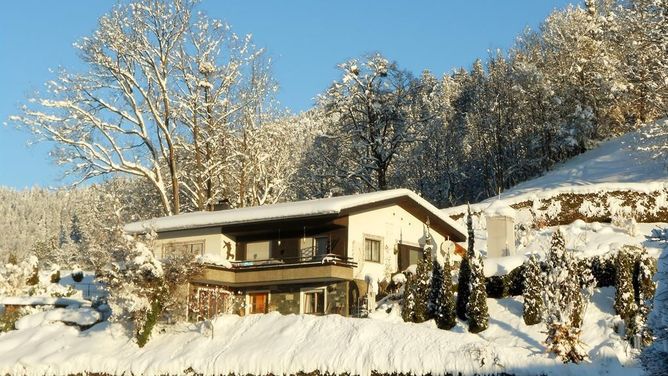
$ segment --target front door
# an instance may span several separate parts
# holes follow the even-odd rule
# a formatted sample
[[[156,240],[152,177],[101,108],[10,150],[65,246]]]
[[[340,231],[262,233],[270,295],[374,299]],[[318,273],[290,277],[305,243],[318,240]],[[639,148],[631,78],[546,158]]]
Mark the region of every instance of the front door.
[[[249,293],[249,314],[262,313],[268,313],[268,292],[255,292],[253,293]]]

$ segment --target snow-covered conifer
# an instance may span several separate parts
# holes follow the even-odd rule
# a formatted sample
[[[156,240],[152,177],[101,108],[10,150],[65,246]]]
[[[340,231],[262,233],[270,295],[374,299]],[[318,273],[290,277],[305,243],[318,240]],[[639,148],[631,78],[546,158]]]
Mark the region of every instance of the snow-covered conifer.
[[[415,322],[423,322],[430,319],[430,309],[429,304],[432,290],[431,279],[431,275],[433,260],[433,248],[431,236],[427,234],[424,246],[423,247],[423,254],[418,262],[414,281],[415,285]]]
[[[470,290],[471,267],[470,266],[471,258],[475,256],[474,245],[474,233],[472,216],[470,206],[468,208],[467,220],[468,240],[468,249],[460,264],[457,292],[456,309],[457,316],[462,320],[466,320],[467,305],[469,300]]]
[[[623,247],[618,252],[616,260],[616,290],[614,307],[617,314],[628,323],[633,317],[639,308],[636,303],[633,282],[633,273],[635,261],[634,251],[628,247]]]
[[[487,297],[485,280],[482,257],[480,256],[470,258],[471,271],[470,290],[470,295],[466,312],[468,320],[469,332],[476,333],[483,331],[488,328],[489,315],[487,303],[486,301]]]
[[[415,277],[413,274],[407,274],[406,280],[403,286],[402,311],[402,319],[406,322],[415,322],[416,291],[415,286],[416,286]]]
[[[533,325],[541,322],[544,312],[544,308],[542,295],[544,288],[544,281],[542,271],[539,263],[535,254],[532,254],[525,264],[524,273],[524,289],[523,294],[524,306],[523,316],[524,322],[528,325]]]
[[[432,282],[432,301],[431,312],[437,326],[441,329],[450,329],[456,325],[455,299],[454,295],[449,252],[445,251],[443,265],[437,260],[433,263]]]
[[[581,329],[579,320],[583,315],[584,306],[580,301],[582,292],[579,277],[576,273],[577,269],[576,262],[571,254],[565,250],[565,241],[561,232],[558,228],[552,236],[551,247],[547,257],[543,296],[543,303],[545,307],[544,321],[547,327],[547,337],[545,342],[549,351],[561,358],[565,362],[573,362],[578,363],[584,360],[588,354],[583,350],[580,338]]]

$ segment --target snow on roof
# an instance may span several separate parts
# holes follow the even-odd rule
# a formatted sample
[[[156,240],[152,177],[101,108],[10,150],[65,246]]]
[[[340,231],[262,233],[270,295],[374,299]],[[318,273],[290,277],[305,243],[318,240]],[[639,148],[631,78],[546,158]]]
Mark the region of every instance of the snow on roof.
[[[511,207],[503,201],[499,199],[497,199],[490,205],[484,210],[484,214],[488,217],[506,217],[514,219],[516,218],[516,211]]]
[[[126,232],[135,234],[147,232],[153,230],[158,232],[249,223],[324,215],[337,215],[343,211],[362,206],[406,197],[418,204],[436,218],[441,220],[464,237],[465,230],[453,220],[427,201],[408,189],[395,189],[391,190],[359,194],[260,206],[209,212],[197,212],[157,218],[127,224],[124,228]]]

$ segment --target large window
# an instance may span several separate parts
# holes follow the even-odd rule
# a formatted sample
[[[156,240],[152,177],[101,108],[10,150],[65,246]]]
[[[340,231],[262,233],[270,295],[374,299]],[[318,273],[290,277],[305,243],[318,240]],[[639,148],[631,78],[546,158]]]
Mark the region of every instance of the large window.
[[[365,261],[380,262],[381,241],[378,239],[369,238],[365,238],[364,244],[365,248],[365,257],[364,255]]]
[[[246,260],[267,260],[271,258],[271,241],[263,241],[261,242],[253,242],[247,243],[246,248]]]
[[[205,242],[201,239],[200,241],[186,242],[169,243],[163,245],[162,253],[162,257],[165,258],[173,256],[190,255],[199,256],[203,255]]]
[[[323,315],[325,312],[325,289],[318,289],[308,290],[302,291],[302,312],[305,314],[310,314]]]

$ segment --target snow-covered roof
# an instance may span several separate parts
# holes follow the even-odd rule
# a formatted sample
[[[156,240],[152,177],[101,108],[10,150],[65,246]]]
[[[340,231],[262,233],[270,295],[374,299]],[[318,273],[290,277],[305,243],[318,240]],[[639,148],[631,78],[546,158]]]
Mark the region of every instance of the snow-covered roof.
[[[507,204],[503,200],[497,199],[484,210],[485,216],[490,217],[505,217],[515,219],[516,217],[516,210],[511,207]]]
[[[397,199],[407,198],[425,209],[430,214],[430,221],[440,220],[450,229],[465,238],[465,230],[457,223],[434,206],[410,190],[404,189],[390,190],[359,194],[260,206],[209,212],[197,212],[157,218],[127,224],[123,229],[130,234],[143,233],[153,230],[159,232],[198,228],[230,225],[309,217],[324,215],[337,215],[364,206],[383,203]]]

